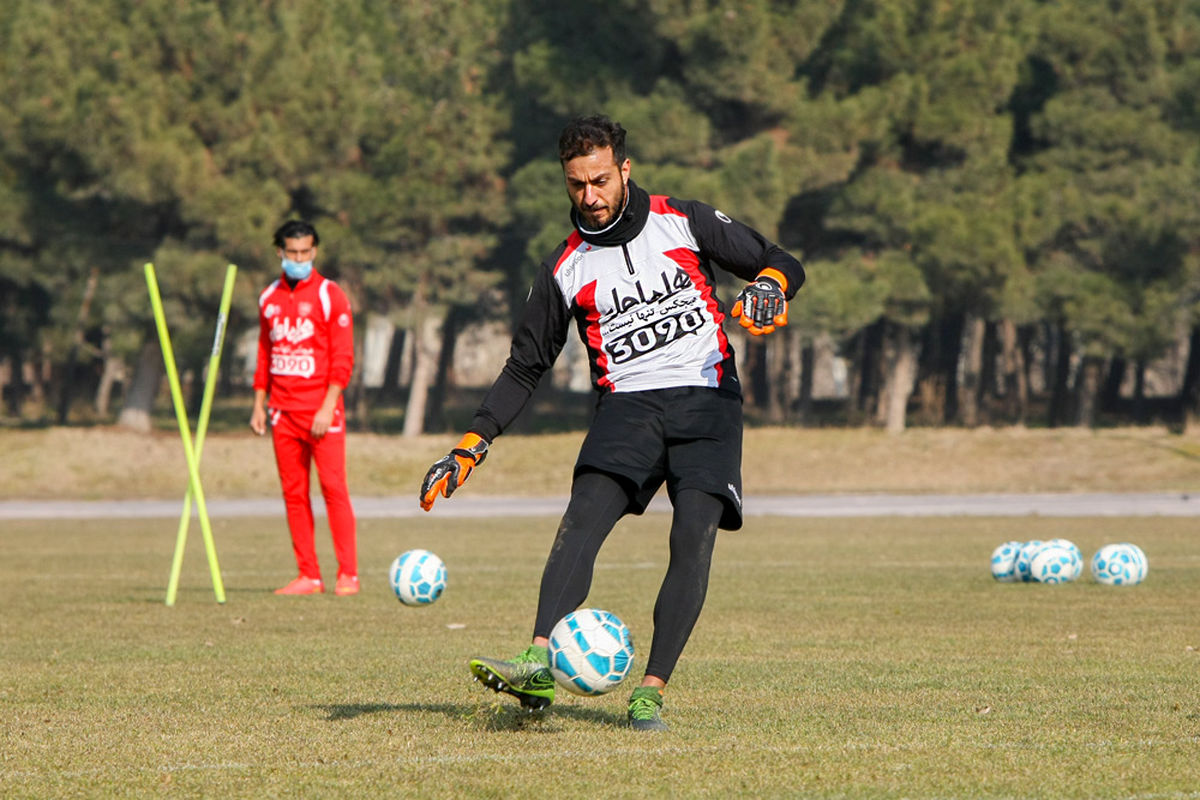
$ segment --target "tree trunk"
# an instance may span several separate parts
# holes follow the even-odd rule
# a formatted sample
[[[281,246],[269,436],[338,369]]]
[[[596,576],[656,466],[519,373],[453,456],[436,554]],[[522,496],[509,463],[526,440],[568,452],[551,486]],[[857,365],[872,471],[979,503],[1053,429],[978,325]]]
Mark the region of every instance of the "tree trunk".
[[[427,430],[445,430],[447,423],[444,411],[457,381],[453,367],[457,340],[463,324],[464,312],[452,307],[442,322],[436,376],[431,390],[429,405],[438,412],[443,412],[436,421],[427,417],[426,424]]]
[[[958,384],[959,380],[958,367],[962,350],[965,321],[964,314],[954,314],[945,322],[941,337],[943,350],[939,357],[945,396],[945,413],[939,423],[949,423],[959,419],[958,403],[959,395]]]
[[[1134,421],[1139,424],[1146,424],[1150,417],[1145,391],[1145,380],[1148,367],[1147,362],[1143,359],[1137,359],[1135,363],[1133,402],[1132,406]]]
[[[1042,383],[1046,391],[1050,393],[1052,406],[1055,401],[1054,395],[1060,381],[1059,372],[1064,369],[1069,370],[1070,346],[1066,346],[1067,354],[1067,365],[1059,365],[1060,349],[1064,340],[1070,342],[1065,329],[1060,323],[1043,322],[1042,327],[1042,333],[1045,355],[1041,362],[1042,370]],[[1059,402],[1065,405],[1065,399]]]
[[[7,400],[9,396],[9,387],[12,381],[12,377],[13,371],[10,359],[0,359],[0,399],[3,399],[4,410],[0,415],[7,415]]]
[[[857,411],[872,414],[877,410],[877,400],[881,392],[880,381],[881,365],[884,357],[883,352],[884,338],[883,333],[886,322],[880,320],[867,327],[863,332],[861,339],[861,354],[859,369],[861,375],[858,388]]]
[[[148,433],[152,428],[152,413],[165,370],[160,343],[154,330],[150,329],[147,333],[136,364],[132,380],[126,393],[124,405],[118,417],[117,425],[139,432]]]
[[[1048,411],[1048,427],[1056,427],[1068,421],[1070,370],[1072,353],[1071,336],[1064,324],[1060,323],[1054,327],[1054,351],[1051,396]]]
[[[1127,366],[1126,360],[1118,356],[1113,356],[1109,361],[1106,373],[1100,387],[1098,401],[1100,410],[1109,413],[1120,413],[1120,392]]]
[[[844,349],[844,356],[846,364],[846,396],[845,407],[846,421],[848,425],[862,425],[862,417],[858,409],[858,405],[862,379],[862,373],[861,364],[863,360],[864,341],[866,337],[866,329],[861,329],[851,337]]]
[[[402,333],[402,348],[397,376],[397,387],[403,390],[408,389],[411,385],[416,357],[416,344],[417,338],[416,331],[405,329]]]
[[[803,345],[800,355],[800,382],[798,396],[798,419],[801,424],[812,424],[814,378],[815,350],[813,341],[809,338]]]
[[[1020,385],[1021,399],[1020,420],[1022,424],[1027,420],[1034,393],[1033,377],[1035,373],[1036,365],[1035,339],[1038,331],[1038,325],[1027,325],[1017,328],[1017,337],[1018,353],[1021,360]]]
[[[959,314],[948,317],[930,320],[923,333],[918,375],[919,418],[927,424],[940,425],[955,420],[957,416],[957,383],[958,361],[962,343],[962,318]]]
[[[887,421],[889,392],[896,358],[892,331],[892,323],[884,322],[878,348],[878,355],[876,362],[874,379],[878,389],[871,400],[873,404],[872,411],[872,423],[876,426],[884,426]]]
[[[769,408],[770,398],[767,358],[767,353],[761,338],[747,335],[742,350],[745,360],[739,370],[741,376],[746,405],[757,410]]]
[[[1025,370],[1023,349],[1019,347],[1017,329],[1011,319],[1002,319],[998,325],[998,335],[1000,343],[1004,397],[1003,401],[1005,418],[1010,422],[1023,423],[1025,418],[1028,390]]]
[[[52,374],[52,356],[51,345],[48,339],[42,343],[41,349],[34,351],[35,357],[34,361],[26,361],[25,366],[29,388],[29,400],[39,409],[39,414],[46,410],[48,392],[47,388],[51,380]]]
[[[987,322],[985,325],[980,376],[979,424],[991,424],[1000,405],[1000,396],[1001,390],[998,372],[1000,345],[998,335],[998,325],[994,322]]]
[[[366,335],[355,336],[354,345],[356,366],[352,373],[348,390],[349,396],[343,405],[350,410],[351,419],[347,419],[347,426],[352,420],[359,429],[366,427],[369,413],[369,405],[364,376],[365,369],[364,354],[366,347]],[[362,324],[362,333],[365,334],[366,325]]]
[[[19,353],[14,352],[8,359],[8,368],[9,378],[4,388],[3,400],[9,416],[16,418],[21,418],[27,388],[24,378],[25,373],[24,362]]]
[[[426,411],[430,389],[437,377],[437,369],[441,345],[441,331],[442,319],[438,316],[430,314],[417,323],[413,354],[413,367],[402,432],[403,437],[415,437],[424,432]]]
[[[916,377],[917,352],[911,331],[904,325],[892,326],[892,345],[893,357],[890,362],[888,373],[886,393],[887,399],[885,426],[888,434],[900,434],[906,429],[906,420],[907,406]]]
[[[185,379],[184,388],[188,414],[192,419],[198,419],[199,414],[203,401],[205,381],[208,379],[207,372],[209,353],[205,352],[202,358],[196,355],[196,360],[184,374]]]
[[[125,364],[123,360],[113,356],[111,352],[111,336],[106,329],[102,335],[102,348],[103,368],[95,398],[95,407],[97,415],[102,419],[106,419],[109,414],[112,390],[116,382],[125,380]]]
[[[396,328],[391,339],[387,361],[384,372],[383,381],[379,394],[381,401],[393,401],[398,397],[401,384],[402,371],[405,364],[405,354],[411,344],[411,337],[408,332],[400,328]],[[402,382],[407,383],[407,378]]]
[[[957,393],[958,399],[959,421],[968,428],[978,427],[980,420],[980,402],[982,365],[986,324],[983,318],[973,315],[967,315],[963,331],[963,345],[964,355],[961,380]]]
[[[1197,420],[1200,416],[1200,326],[1194,326],[1191,331],[1187,361],[1178,399],[1178,403],[1182,417],[1183,428],[1190,433],[1197,424]]]
[[[766,351],[769,388],[768,418],[772,423],[781,424],[785,422],[793,406],[793,402],[798,391],[798,364],[794,355],[798,348],[795,332],[785,327],[777,330],[767,338]]]
[[[79,350],[84,344],[86,323],[90,313],[90,307],[95,294],[98,281],[98,269],[94,266],[90,271],[84,288],[84,292],[64,370],[57,415],[58,425],[65,425],[68,417],[72,391],[74,386],[76,366]]]
[[[1103,365],[1103,359],[1095,356],[1085,356],[1080,365],[1077,383],[1077,425],[1084,427],[1095,427],[1097,419],[1097,403],[1102,379]]]

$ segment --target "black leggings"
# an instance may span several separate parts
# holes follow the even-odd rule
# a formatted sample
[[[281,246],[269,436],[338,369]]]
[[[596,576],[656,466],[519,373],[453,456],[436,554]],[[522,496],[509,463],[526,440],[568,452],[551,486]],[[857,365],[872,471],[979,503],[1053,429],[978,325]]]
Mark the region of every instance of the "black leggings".
[[[645,674],[668,681],[698,618],[705,599],[717,528],[723,509],[722,499],[702,491],[684,488],[673,499],[674,510],[670,536],[669,565],[654,608],[654,631]],[[590,589],[595,559],[608,534],[629,506],[630,492],[626,485],[606,473],[584,472],[575,479],[570,500],[544,568],[533,635],[547,637],[558,620],[584,603]]]

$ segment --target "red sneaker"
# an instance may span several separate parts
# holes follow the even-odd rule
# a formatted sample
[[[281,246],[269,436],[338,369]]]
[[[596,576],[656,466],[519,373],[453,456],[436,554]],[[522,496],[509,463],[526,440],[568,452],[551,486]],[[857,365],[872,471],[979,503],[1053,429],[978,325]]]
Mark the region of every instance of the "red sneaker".
[[[293,580],[285,586],[275,591],[275,595],[304,595],[321,593],[325,592],[322,580],[309,578],[301,576]]]
[[[338,575],[335,587],[335,595],[340,596],[356,595],[359,591],[359,581],[357,575],[342,575]]]

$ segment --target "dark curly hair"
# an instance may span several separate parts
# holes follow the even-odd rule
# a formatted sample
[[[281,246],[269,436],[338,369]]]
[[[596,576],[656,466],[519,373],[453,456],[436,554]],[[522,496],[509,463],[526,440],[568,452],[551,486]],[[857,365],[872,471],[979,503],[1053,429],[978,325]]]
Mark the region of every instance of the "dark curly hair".
[[[611,147],[615,163],[619,166],[627,159],[625,142],[626,132],[621,125],[602,115],[578,117],[570,121],[563,130],[559,138],[558,151],[560,162],[564,163],[579,156],[589,154],[598,148]]]

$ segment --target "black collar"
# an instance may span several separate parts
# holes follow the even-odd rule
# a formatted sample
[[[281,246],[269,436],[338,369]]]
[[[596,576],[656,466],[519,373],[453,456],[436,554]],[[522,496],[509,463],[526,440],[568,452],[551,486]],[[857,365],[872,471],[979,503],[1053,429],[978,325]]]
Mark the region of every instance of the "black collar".
[[[625,208],[617,221],[601,231],[589,231],[581,226],[576,209],[572,206],[571,213],[572,223],[584,241],[597,246],[618,246],[627,243],[641,233],[649,216],[650,206],[649,194],[638,186],[630,179],[627,185],[627,199]]]

